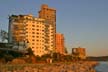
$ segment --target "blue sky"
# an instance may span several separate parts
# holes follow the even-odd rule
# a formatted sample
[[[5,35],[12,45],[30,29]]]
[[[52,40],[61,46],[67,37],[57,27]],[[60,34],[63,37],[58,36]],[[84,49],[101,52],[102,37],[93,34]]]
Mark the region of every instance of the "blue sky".
[[[99,56],[108,55],[108,20],[108,0],[0,0],[0,29],[8,30],[8,15],[14,14],[18,15],[19,14],[28,14],[32,13],[33,15],[38,17],[38,12],[40,9],[41,4],[48,4],[50,8],[51,7],[56,8],[57,12],[57,32],[62,33],[64,34],[65,38],[65,44],[70,54],[73,47],[82,47],[86,48],[87,52],[87,55],[92,56]]]

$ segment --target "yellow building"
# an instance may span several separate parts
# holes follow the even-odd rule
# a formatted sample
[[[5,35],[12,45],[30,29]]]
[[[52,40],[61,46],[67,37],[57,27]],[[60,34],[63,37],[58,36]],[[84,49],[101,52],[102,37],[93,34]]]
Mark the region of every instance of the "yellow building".
[[[86,52],[85,48],[81,48],[79,47],[77,48],[72,48],[72,55],[74,58],[85,59],[86,59]]]
[[[27,48],[31,48],[33,51],[35,55],[37,55],[42,56],[42,55],[47,53],[47,51],[45,49],[49,47],[48,44],[47,39],[50,37],[46,36],[46,32],[50,31],[47,29],[47,26],[48,24],[45,19],[33,17],[30,13],[30,15],[11,15],[9,18],[9,42],[14,43],[23,43],[23,42],[27,44]]]
[[[46,19],[46,20],[49,25],[47,26],[49,31],[48,33],[47,31],[47,36],[49,37],[48,42],[49,45],[48,45],[50,49],[48,50],[53,51],[55,51],[55,46],[56,48],[55,44],[56,40],[55,42],[56,37],[55,39],[56,33],[56,9],[52,8],[49,8],[48,5],[44,4],[41,6],[41,10],[39,12],[39,18],[41,18]]]

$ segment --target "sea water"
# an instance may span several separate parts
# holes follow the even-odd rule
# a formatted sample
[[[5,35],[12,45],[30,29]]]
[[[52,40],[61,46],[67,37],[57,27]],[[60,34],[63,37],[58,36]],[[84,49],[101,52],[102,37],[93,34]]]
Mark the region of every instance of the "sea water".
[[[96,71],[97,72],[108,72],[108,61],[106,62],[99,62],[99,65],[95,67]]]

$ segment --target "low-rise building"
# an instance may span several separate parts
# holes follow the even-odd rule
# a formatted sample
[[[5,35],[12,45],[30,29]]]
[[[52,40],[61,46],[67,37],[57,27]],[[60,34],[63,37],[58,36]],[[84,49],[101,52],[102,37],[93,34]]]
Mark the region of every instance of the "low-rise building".
[[[72,54],[73,58],[84,59],[86,59],[86,52],[85,48],[77,47],[79,48],[72,48]]]

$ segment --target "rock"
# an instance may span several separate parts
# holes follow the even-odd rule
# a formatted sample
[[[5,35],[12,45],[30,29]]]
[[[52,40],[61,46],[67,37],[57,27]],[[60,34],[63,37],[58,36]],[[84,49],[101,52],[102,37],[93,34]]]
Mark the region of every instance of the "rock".
[[[11,64],[25,64],[26,63],[24,59],[16,58],[17,59],[13,59],[11,62]]]

